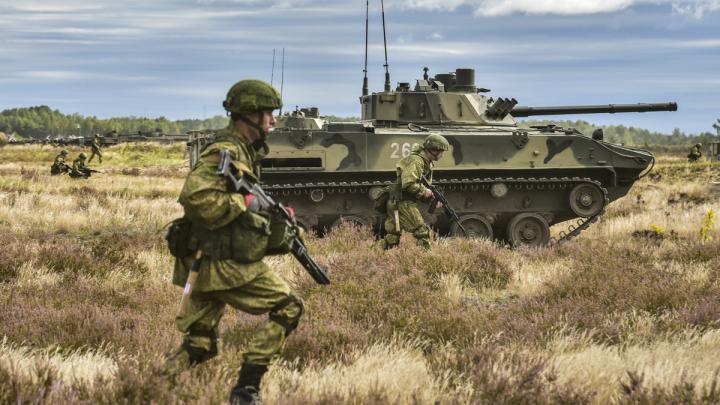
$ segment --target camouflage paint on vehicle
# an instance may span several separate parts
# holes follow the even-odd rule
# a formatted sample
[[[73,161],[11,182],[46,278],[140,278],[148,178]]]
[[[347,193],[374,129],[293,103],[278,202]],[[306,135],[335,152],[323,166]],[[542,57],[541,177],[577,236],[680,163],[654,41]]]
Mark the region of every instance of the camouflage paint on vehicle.
[[[647,111],[675,111],[676,103],[569,107],[518,107],[515,99],[493,98],[484,95],[488,90],[475,87],[473,69],[459,69],[454,72],[429,78],[426,72],[411,91],[409,83],[400,83],[395,90],[370,94],[360,98],[362,118],[359,122],[324,123],[319,129],[314,121],[320,116],[289,115],[278,120],[282,123],[269,138],[270,153],[262,162],[264,187],[285,204],[294,208],[305,226],[323,231],[345,220],[373,227],[382,233],[383,217],[373,210],[373,199],[384,185],[395,181],[395,162],[406,156],[430,134],[443,135],[450,143],[450,149],[435,166],[435,183],[441,187],[466,228],[475,236],[505,239],[519,245],[542,245],[550,241],[549,225],[573,219],[580,220],[561,237],[568,238],[576,235],[604,212],[607,203],[625,195],[633,184],[654,162],[653,154],[644,150],[621,146],[590,138],[575,130],[550,125],[528,129],[519,128],[513,114],[528,116],[536,114]],[[441,212],[431,216],[424,212],[425,219],[442,234],[461,235]]]

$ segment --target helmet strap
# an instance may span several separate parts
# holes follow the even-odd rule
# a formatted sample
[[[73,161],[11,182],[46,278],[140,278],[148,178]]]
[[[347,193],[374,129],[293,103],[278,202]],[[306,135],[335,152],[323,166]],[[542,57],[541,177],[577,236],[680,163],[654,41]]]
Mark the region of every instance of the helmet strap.
[[[431,149],[427,149],[428,154],[430,154],[434,159],[436,162],[438,159],[439,151],[437,150]]]
[[[267,134],[263,127],[264,111],[257,111],[258,122],[254,122],[245,115],[239,115],[239,120],[240,120],[252,128],[258,131],[259,135],[259,141],[263,142],[267,139]]]

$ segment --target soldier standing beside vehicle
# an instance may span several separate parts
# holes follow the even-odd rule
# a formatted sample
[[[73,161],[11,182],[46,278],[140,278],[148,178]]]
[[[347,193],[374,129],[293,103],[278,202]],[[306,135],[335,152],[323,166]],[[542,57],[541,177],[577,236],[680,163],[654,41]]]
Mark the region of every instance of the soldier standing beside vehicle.
[[[100,137],[98,133],[96,133],[93,138],[91,144],[91,154],[88,160],[88,164],[92,161],[93,157],[98,156],[99,164],[102,164],[102,155],[100,147],[99,137]]]
[[[173,281],[176,286],[184,286],[195,259],[200,260],[197,280],[192,288],[187,311],[176,318],[176,326],[184,335],[182,346],[167,360],[166,369],[169,373],[207,361],[218,354],[219,324],[227,304],[246,313],[257,315],[269,314],[269,320],[258,329],[249,341],[237,382],[231,392],[229,400],[232,404],[258,404],[261,379],[284,344],[286,337],[296,328],[303,313],[303,302],[290,288],[262,259],[264,247],[256,257],[237,258],[240,253],[257,250],[268,224],[266,217],[254,211],[243,195],[235,193],[225,178],[217,174],[221,151],[228,149],[236,166],[244,175],[255,179],[259,178],[259,168],[256,164],[268,151],[266,140],[269,130],[275,126],[273,110],[280,108],[282,104],[279,94],[271,85],[258,80],[243,80],[231,87],[223,104],[231,119],[229,126],[217,134],[213,142],[203,148],[196,164],[187,177],[179,199],[190,225],[190,239],[195,241],[197,250],[176,259]]]
[[[701,146],[702,146],[699,142],[692,147],[692,148],[690,152],[687,156],[689,162],[696,162],[702,157]]]
[[[65,161],[68,154],[67,150],[62,150],[55,158],[50,170],[51,175],[58,175],[64,173],[69,173],[70,168]]]
[[[402,230],[412,233],[418,245],[425,249],[430,250],[430,229],[425,222],[417,206],[418,201],[430,201],[433,193],[419,181],[424,176],[431,184],[434,163],[443,157],[443,153],[449,149],[449,143],[442,135],[431,134],[424,141],[421,147],[415,150],[409,155],[401,159],[396,165],[397,180],[395,187],[391,188],[390,195],[387,205],[387,217],[385,224],[386,235],[379,245],[385,249],[389,249],[399,245]]]

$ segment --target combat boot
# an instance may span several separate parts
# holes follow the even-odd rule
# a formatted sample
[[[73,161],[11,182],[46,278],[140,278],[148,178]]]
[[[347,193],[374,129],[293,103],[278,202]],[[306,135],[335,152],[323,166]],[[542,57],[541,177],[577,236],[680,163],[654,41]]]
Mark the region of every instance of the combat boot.
[[[267,366],[250,364],[244,363],[241,368],[238,380],[235,386],[231,391],[228,402],[232,405],[261,405],[262,403],[260,396],[260,384],[263,376],[267,370]]]
[[[218,352],[216,343],[214,341],[209,351],[191,346],[185,341],[180,347],[167,357],[163,369],[165,375],[169,376],[173,376],[185,370],[207,361],[216,356]]]

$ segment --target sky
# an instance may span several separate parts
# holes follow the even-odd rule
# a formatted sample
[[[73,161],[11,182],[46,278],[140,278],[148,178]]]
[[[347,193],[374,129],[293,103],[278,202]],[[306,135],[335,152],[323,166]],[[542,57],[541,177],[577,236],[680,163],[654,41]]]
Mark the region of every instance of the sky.
[[[286,108],[317,106],[323,115],[359,116],[364,57],[365,1],[295,0],[61,0],[0,0],[0,109],[46,105],[65,113],[107,118],[119,116],[163,116],[170,119],[206,118],[224,113],[221,104],[229,87],[238,80],[257,77],[281,87]],[[388,60],[393,88],[397,82],[416,82],[428,65],[431,75],[474,67],[477,86],[491,89],[491,97],[515,97],[521,105],[536,106],[677,101],[679,111],[635,114],[559,116],[555,119],[583,119],[598,125],[620,124],[669,133],[677,128],[686,133],[716,132],[712,126],[720,116],[720,0],[385,0]],[[384,54],[380,1],[370,1],[368,72],[371,91],[382,91]]]

